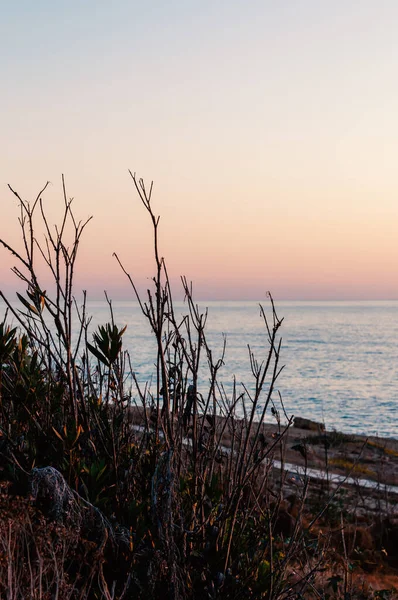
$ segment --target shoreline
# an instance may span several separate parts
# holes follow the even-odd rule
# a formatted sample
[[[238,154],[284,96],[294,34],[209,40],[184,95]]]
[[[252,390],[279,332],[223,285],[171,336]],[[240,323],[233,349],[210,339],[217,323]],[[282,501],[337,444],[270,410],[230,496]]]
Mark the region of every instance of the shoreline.
[[[327,430],[318,424],[311,421],[299,419],[299,421],[308,421],[313,428],[298,427],[293,423],[285,433],[284,452],[284,462],[289,463],[295,467],[313,469],[321,473],[349,479],[351,485],[369,481],[382,488],[390,486],[397,489],[393,491],[398,494],[398,440],[394,438],[387,438],[344,433],[334,430]],[[264,427],[266,434],[271,436],[277,434],[278,430],[276,425],[265,423]]]
[[[325,430],[323,424],[295,416],[294,422],[286,429],[286,425],[264,422],[260,431],[273,447],[273,458],[283,465],[295,468],[306,469],[322,474],[350,479],[352,485],[365,481],[369,481],[382,488],[390,486],[397,489],[391,493],[398,494],[398,439],[344,433],[334,430]],[[144,423],[143,409],[139,407],[131,407],[128,418],[130,423],[140,426]],[[227,450],[231,445],[231,433],[227,427],[222,436],[221,444]],[[220,433],[226,417],[216,416],[216,430]],[[236,419],[233,424],[236,431],[243,430],[244,420]]]
[[[293,425],[287,432],[288,440],[297,443],[304,441],[306,446],[308,466],[323,469],[327,468],[333,474],[349,476],[359,481],[363,480],[370,480],[382,486],[398,486],[398,440],[394,438],[388,438],[342,433],[335,430],[328,430],[320,431],[304,429]],[[305,461],[300,455],[292,463],[303,465]],[[287,448],[287,456],[291,455],[292,449]]]

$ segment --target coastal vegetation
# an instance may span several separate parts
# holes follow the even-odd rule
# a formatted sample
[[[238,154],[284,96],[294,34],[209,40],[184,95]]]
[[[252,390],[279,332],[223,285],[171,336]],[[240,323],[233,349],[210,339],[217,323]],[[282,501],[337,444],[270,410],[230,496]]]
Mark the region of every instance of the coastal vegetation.
[[[141,295],[122,258],[115,256],[156,341],[155,380],[142,386],[135,375],[134,358],[123,345],[124,323],[118,323],[108,294],[109,320],[91,333],[85,293],[80,301],[75,296],[74,280],[83,233],[90,220],[79,221],[62,179],[63,215],[57,227],[49,225],[43,198],[47,185],[30,204],[10,188],[19,205],[22,252],[1,238],[0,243],[17,261],[13,270],[26,292],[17,294],[18,306],[0,290],[6,313],[0,327],[0,597],[15,600],[24,598],[45,599],[210,598],[325,599],[393,598],[398,556],[398,528],[392,516],[397,496],[389,495],[382,481],[361,504],[362,487],[333,482],[330,473],[341,469],[347,477],[376,476],[374,469],[359,460],[368,451],[395,461],[398,451],[376,440],[364,441],[316,427],[312,431],[293,427],[293,417],[286,414],[276,385],[281,372],[281,321],[271,296],[259,310],[259,325],[264,329],[264,355],[257,356],[248,348],[252,379],[226,393],[220,377],[226,356],[227,339],[219,356],[215,354],[206,337],[207,312],[195,303],[192,285],[183,276],[181,283],[185,298],[185,315],[176,311],[169,276],[159,245],[159,219],[152,205],[152,188],[131,173],[133,186],[153,226],[154,275],[146,295]],[[321,455],[326,478],[313,478],[309,472]],[[285,467],[286,461],[303,466],[299,476]],[[355,446],[356,458],[346,452],[350,444]],[[273,415],[274,425],[265,424],[266,415]]]

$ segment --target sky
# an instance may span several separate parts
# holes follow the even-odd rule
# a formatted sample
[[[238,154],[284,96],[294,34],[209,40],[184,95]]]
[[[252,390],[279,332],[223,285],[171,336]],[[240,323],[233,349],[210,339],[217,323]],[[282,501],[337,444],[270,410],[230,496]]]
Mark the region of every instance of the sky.
[[[0,203],[0,238],[21,250],[17,203],[6,184],[10,184],[25,200],[32,201],[47,180],[51,182],[42,197],[51,223],[56,223],[63,208],[61,174],[65,175],[68,197],[73,197],[76,218],[94,217],[83,235],[76,270],[76,293],[86,288],[90,298],[101,298],[105,289],[113,299],[132,298],[131,288],[112,255],[115,251],[140,287],[149,285],[154,272],[151,223],[135,192],[128,168],[154,186],[152,205],[160,220],[160,252],[165,258],[178,297],[180,274],[193,281],[197,299],[263,299],[269,289],[276,299],[398,299],[398,168],[398,43],[396,37],[398,3],[394,0],[333,0],[190,1],[77,0],[23,0],[2,4],[0,24]],[[18,285],[9,268],[17,263],[0,248],[0,289],[11,295]],[[49,275],[38,265],[44,287]],[[42,239],[39,221],[36,234]]]

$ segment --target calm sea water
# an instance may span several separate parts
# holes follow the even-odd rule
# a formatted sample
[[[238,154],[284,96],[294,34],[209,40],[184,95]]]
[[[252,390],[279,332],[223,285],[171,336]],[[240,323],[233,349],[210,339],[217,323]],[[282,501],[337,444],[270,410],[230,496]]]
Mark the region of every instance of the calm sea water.
[[[325,422],[327,427],[346,432],[373,434],[398,438],[398,302],[278,302],[276,309],[279,317],[284,319],[281,329],[282,345],[281,362],[285,367],[277,382],[288,415],[297,415]],[[259,361],[265,358],[268,346],[265,327],[260,315],[258,302],[200,302],[200,309],[209,308],[207,336],[216,358],[221,354],[224,333],[227,337],[226,363],[219,374],[227,392],[231,390],[234,375],[238,384],[242,381],[250,389],[253,385],[247,345],[254,351]],[[124,342],[131,352],[134,368],[140,381],[149,380],[154,370],[155,348],[151,334],[136,304],[132,302],[114,302],[115,319],[119,325],[128,325]],[[106,303],[96,302],[89,305],[94,324],[105,323],[108,317]],[[179,303],[176,310],[184,311],[184,305]],[[202,383],[205,389],[206,374]],[[278,393],[273,396],[278,402]]]
[[[274,401],[278,402],[278,389],[281,393],[287,414],[301,416],[325,422],[326,426],[345,432],[373,434],[398,438],[398,302],[277,302],[278,317],[285,318],[280,331],[282,339],[281,364],[286,366],[278,379]],[[257,302],[200,302],[202,312],[208,307],[207,337],[216,359],[220,356],[223,344],[223,333],[227,338],[226,359],[219,378],[228,394],[231,390],[234,376],[238,385],[242,382],[250,389],[254,388],[247,346],[251,347],[260,362],[266,357],[268,347],[266,331]],[[144,383],[153,377],[156,351],[152,333],[135,302],[113,302],[115,320],[119,326],[127,325],[123,344],[130,352],[134,369],[139,381]],[[92,328],[109,321],[109,312],[106,302],[89,302],[88,313],[93,316]],[[203,370],[201,386],[205,395],[208,376]],[[176,304],[176,312],[185,312],[184,304]]]

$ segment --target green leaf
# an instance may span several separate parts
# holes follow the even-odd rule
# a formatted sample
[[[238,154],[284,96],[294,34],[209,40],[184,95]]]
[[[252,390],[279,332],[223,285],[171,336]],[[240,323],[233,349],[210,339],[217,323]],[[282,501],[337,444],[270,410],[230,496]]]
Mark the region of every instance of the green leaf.
[[[35,306],[30,304],[22,295],[17,292],[17,295],[22,304],[26,307],[28,311],[35,313],[37,316],[39,313]]]
[[[109,367],[109,362],[105,356],[96,348],[94,346],[87,342],[87,346],[89,350],[97,359],[108,367]]]
[[[105,465],[98,473],[96,477],[96,481],[98,482],[101,478],[107,468],[107,465]]]

